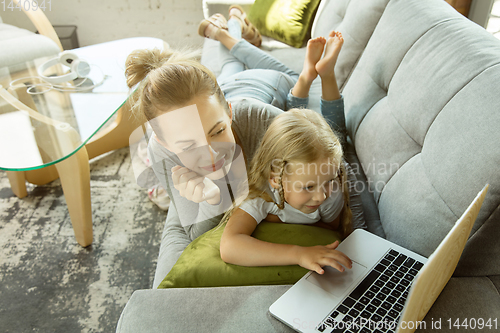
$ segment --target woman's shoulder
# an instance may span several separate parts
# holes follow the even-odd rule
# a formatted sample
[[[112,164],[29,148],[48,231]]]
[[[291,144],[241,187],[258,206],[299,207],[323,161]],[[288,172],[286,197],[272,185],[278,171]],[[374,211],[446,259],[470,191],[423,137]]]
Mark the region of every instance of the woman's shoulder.
[[[248,98],[231,101],[233,112],[233,122],[232,127],[240,140],[248,162],[252,159],[253,155],[266,131],[269,126],[276,116],[282,113],[283,111],[271,105],[249,98]]]
[[[233,113],[234,121],[237,121],[239,123],[243,123],[262,122],[271,121],[278,115],[284,111],[272,105],[264,103],[258,100],[251,98],[241,98],[243,99],[232,100],[231,103],[233,109]]]

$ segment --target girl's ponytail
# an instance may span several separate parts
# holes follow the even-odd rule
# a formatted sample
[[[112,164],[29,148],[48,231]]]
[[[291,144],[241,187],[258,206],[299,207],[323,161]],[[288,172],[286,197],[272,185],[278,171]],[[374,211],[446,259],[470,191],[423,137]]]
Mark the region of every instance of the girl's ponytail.
[[[349,186],[348,175],[347,171],[345,167],[345,163],[341,163],[340,168],[340,173],[339,177],[340,179],[344,202],[344,206],[341,212],[340,219],[341,223],[339,229],[342,233],[343,238],[347,237],[349,234],[353,232],[352,221],[352,212],[350,208],[350,197]]]

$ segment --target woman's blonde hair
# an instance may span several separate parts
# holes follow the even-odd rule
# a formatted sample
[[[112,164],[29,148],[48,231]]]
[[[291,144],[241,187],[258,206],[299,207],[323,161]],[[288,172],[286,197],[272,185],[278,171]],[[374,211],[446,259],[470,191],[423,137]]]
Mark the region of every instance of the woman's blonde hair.
[[[273,201],[266,191],[269,186],[268,182],[272,175],[279,175],[278,179],[280,184],[279,191],[280,202],[276,203],[280,210],[284,208],[285,201],[282,181],[287,165],[292,162],[312,163],[321,159],[327,159],[339,167],[339,177],[344,199],[344,205],[340,218],[340,230],[344,237],[352,232],[352,213],[349,206],[349,193],[347,181],[347,173],[343,161],[343,153],[340,141],[322,116],[315,111],[304,109],[292,109],[277,116],[273,121],[264,135],[260,145],[252,159],[248,176],[248,186],[249,192],[247,199],[260,197],[269,202]],[[227,221],[232,212],[228,212],[222,221]]]
[[[185,106],[194,98],[201,95],[210,96],[215,95],[227,112],[231,112],[213,73],[199,62],[199,51],[180,51],[152,49],[135,50],[127,57],[125,74],[129,88],[138,87],[131,97],[133,114],[142,122],[149,121],[166,112]],[[161,129],[151,123],[157,135],[162,136]]]

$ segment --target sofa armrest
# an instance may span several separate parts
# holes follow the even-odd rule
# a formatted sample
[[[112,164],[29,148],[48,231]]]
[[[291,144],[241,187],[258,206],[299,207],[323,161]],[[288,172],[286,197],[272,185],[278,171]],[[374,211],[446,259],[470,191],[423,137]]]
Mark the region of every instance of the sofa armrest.
[[[291,287],[289,285],[273,286],[222,287],[216,288],[191,288],[140,290],[134,292],[123,311],[119,320],[116,333],[141,332],[277,332],[294,332],[292,329],[271,316],[268,310],[269,306]],[[472,318],[495,319],[500,311],[500,301],[497,295],[500,284],[500,276],[490,277],[452,278],[425,318],[427,332],[451,332],[448,321],[454,323],[456,319]],[[431,329],[432,323],[442,322],[442,329]]]
[[[268,310],[269,306],[290,288],[290,284],[280,286],[258,286],[236,287],[164,289],[148,290],[139,290],[134,292],[122,313],[116,329],[116,333],[137,332],[290,332],[295,331],[271,316]]]
[[[189,244],[191,241],[185,231],[180,222],[179,217],[174,204],[171,204],[169,208],[161,242],[153,286],[153,288],[157,288],[158,286],[169,272],[176,262],[184,250]]]

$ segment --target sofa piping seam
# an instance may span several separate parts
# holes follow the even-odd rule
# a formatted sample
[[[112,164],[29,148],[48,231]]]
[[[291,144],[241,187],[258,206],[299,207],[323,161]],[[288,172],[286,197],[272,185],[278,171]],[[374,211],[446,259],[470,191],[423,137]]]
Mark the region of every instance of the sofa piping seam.
[[[489,281],[491,284],[495,289],[497,293],[497,296],[500,297],[500,291],[499,289],[491,279],[491,276],[494,276],[492,275],[490,276],[486,276],[486,277]]]
[[[404,54],[394,71],[388,83],[387,88],[382,87],[367,71],[364,71],[371,80],[382,90],[386,93],[385,98],[389,95],[390,86],[392,82],[394,76],[399,69],[402,63],[406,57],[408,53],[421,38],[436,27],[447,22],[458,20],[461,18],[449,18],[438,22],[422,33],[408,48],[404,53]],[[361,57],[364,53],[373,35],[373,31],[371,37],[366,44],[355,66],[344,83],[342,87],[342,91],[350,78],[352,73],[358,66],[359,61]],[[378,101],[367,110],[367,111],[359,122],[356,128],[353,132],[353,142],[355,141],[355,137],[358,130],[360,126],[364,120],[366,116]],[[379,23],[376,24],[374,31],[375,31]],[[385,8],[384,11],[385,14]]]
[[[421,152],[418,152],[412,156],[405,161],[404,162],[387,180],[384,184],[383,188],[381,189],[379,193],[380,193],[376,202],[378,207],[380,199],[387,185],[390,181],[398,172],[405,164],[416,157]]]
[[[348,74],[341,87],[340,88],[341,93],[349,80],[352,75],[352,74],[357,67],[358,64],[365,51],[367,46],[371,39],[380,21],[386,10],[388,3],[388,1],[383,9],[377,22],[367,40],[362,51],[357,58],[354,63],[354,65],[351,70]],[[349,4],[348,3],[347,8],[352,1],[349,0]]]
[[[480,229],[482,229],[485,224],[489,221],[495,212],[499,209],[500,205],[500,204],[498,204],[487,217],[482,225],[475,231],[474,232],[469,238],[469,240],[474,238],[477,233],[478,233]]]

